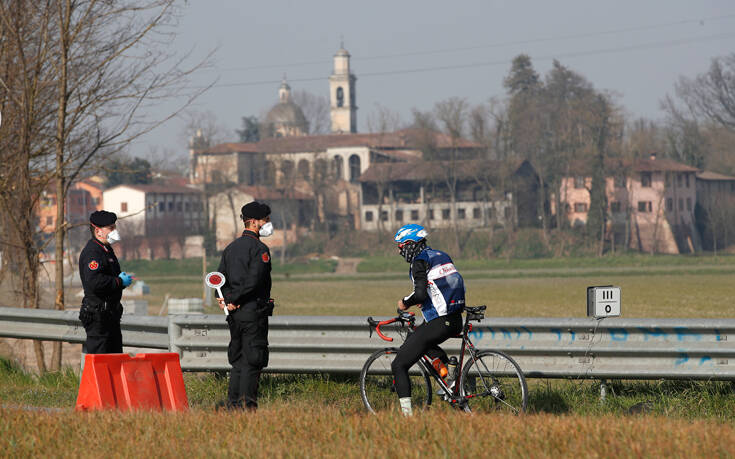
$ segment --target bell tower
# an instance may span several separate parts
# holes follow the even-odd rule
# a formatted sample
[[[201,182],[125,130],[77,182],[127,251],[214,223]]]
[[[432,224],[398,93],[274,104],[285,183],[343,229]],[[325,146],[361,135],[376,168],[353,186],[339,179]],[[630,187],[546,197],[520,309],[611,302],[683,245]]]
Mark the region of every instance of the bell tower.
[[[329,78],[330,93],[331,133],[357,133],[357,127],[356,110],[357,112],[355,87],[356,77],[350,72],[350,54],[342,46],[337,52],[334,57],[334,70],[332,74]]]

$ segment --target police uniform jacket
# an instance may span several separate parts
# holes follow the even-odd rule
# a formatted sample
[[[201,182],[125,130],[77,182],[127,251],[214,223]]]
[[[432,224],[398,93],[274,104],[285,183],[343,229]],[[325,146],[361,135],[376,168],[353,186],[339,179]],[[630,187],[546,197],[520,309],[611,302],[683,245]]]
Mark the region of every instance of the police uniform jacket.
[[[226,303],[241,306],[248,304],[269,301],[271,290],[271,261],[269,249],[260,239],[257,233],[245,229],[240,237],[228,245],[223,252],[218,272],[225,274],[226,281],[221,290]]]
[[[84,291],[83,306],[89,307],[93,309],[104,309],[108,307],[115,307],[119,305],[123,290],[122,281],[118,276],[121,270],[118,260],[111,246],[92,237],[81,252],[79,260],[80,277]]]

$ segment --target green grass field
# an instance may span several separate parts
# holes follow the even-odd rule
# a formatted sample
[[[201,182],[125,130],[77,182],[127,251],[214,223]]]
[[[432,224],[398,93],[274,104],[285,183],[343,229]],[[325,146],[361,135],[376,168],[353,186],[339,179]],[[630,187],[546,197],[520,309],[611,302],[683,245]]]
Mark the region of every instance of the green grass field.
[[[562,269],[577,270],[581,269],[608,270],[628,268],[663,268],[670,269],[676,267],[714,266],[735,268],[735,256],[727,255],[714,257],[710,255],[652,255],[632,254],[607,255],[602,257],[569,257],[525,259],[519,258],[455,259],[455,265],[461,270],[501,271],[510,270],[557,270]],[[402,272],[406,270],[406,264],[397,256],[372,256],[364,259],[358,267],[358,271],[366,273],[395,272]]]
[[[467,300],[469,304],[486,304],[488,308],[487,316],[520,317],[581,317],[586,315],[586,286],[615,284],[622,288],[622,312],[624,317],[732,317],[735,312],[731,302],[735,295],[735,277],[729,274],[691,275],[685,274],[646,276],[602,276],[598,277],[486,279],[481,276],[466,276]],[[410,293],[411,285],[407,276],[392,280],[369,280],[333,281],[329,280],[295,281],[274,281],[273,295],[277,302],[276,314],[293,315],[390,315],[395,313],[397,300]]]
[[[592,285],[621,285],[623,300],[623,315],[629,317],[732,317],[735,311],[729,300],[735,296],[735,257],[621,255],[610,257],[577,259],[573,258],[518,260],[461,260],[456,262],[466,281],[469,304],[488,304],[488,316],[582,316],[586,310],[586,287]],[[362,260],[357,271],[366,271],[355,275],[333,275],[334,260],[324,260],[284,267],[274,264],[273,295],[278,305],[277,314],[299,315],[389,315],[395,312],[395,302],[410,290],[406,264],[398,257],[373,257]],[[152,289],[148,297],[150,314],[157,314],[166,295],[176,298],[202,297],[205,288],[201,275],[201,260],[157,260],[123,268],[136,272]],[[215,269],[217,260],[211,259],[209,269]]]

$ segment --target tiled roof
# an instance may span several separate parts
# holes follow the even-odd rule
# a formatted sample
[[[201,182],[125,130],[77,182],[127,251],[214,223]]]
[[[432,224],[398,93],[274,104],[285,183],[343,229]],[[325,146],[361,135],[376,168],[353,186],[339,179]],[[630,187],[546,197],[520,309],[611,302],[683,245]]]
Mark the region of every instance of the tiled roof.
[[[646,171],[661,171],[684,172],[696,172],[700,169],[669,159],[639,159],[632,162],[632,170],[641,172]]]
[[[257,143],[223,143],[211,147],[204,150],[199,151],[200,154],[215,154],[234,153],[239,152],[254,153],[258,153]]]
[[[421,161],[398,163],[380,163],[371,165],[360,177],[358,181],[365,182],[410,181],[438,181],[453,176],[459,179],[490,177],[502,170],[504,166],[500,161],[486,160],[460,160],[452,163],[445,161]],[[525,161],[516,161],[510,165],[513,171],[517,171]]]
[[[201,190],[194,188],[184,186],[172,185],[144,184],[121,184],[105,191],[110,191],[118,188],[125,187],[147,193],[159,193],[182,194],[190,193],[195,194],[201,193]]]
[[[616,158],[606,158],[604,162],[606,173],[612,175],[619,171],[650,172],[666,171],[667,172],[698,172],[698,169],[673,160],[664,158],[658,159],[638,159]],[[585,160],[576,160],[571,162],[568,169],[570,175],[583,175],[588,176],[592,175],[592,158]]]
[[[735,181],[735,177],[725,175],[714,172],[708,171],[704,171],[696,174],[696,178],[700,180],[713,181]]]
[[[329,148],[360,147],[366,147],[380,149],[407,149],[418,147],[427,137],[426,132],[415,129],[405,129],[396,132],[364,134],[337,134],[298,136],[264,139],[257,143],[227,143],[216,145],[200,152],[206,154],[242,152],[283,153],[312,152],[325,151]],[[453,139],[448,135],[438,132],[434,132],[432,141],[439,149],[458,148],[462,149],[481,148],[480,144],[464,139]]]
[[[259,200],[270,201],[286,199],[307,200],[312,199],[313,197],[305,193],[292,189],[287,196],[281,191],[264,186],[241,186],[237,188],[244,193],[253,197],[254,200]]]
[[[420,151],[416,150],[397,150],[382,149],[378,150],[373,150],[382,155],[402,161],[414,161],[422,159],[422,155]]]

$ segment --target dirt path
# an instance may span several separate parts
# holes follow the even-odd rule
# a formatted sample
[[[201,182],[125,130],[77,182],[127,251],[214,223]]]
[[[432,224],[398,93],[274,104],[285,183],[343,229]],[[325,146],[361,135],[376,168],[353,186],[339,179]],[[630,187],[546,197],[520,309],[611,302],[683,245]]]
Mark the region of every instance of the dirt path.
[[[356,274],[358,265],[362,259],[360,258],[340,258],[337,265],[335,270],[335,274]]]

